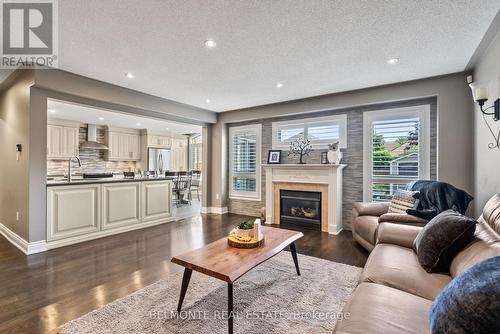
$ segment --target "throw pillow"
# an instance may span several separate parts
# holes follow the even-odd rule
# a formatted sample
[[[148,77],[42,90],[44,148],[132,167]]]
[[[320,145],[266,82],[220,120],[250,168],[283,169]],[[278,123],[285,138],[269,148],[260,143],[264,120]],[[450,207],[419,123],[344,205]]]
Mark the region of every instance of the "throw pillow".
[[[448,286],[440,293],[431,306],[429,314],[431,329],[432,334],[459,333],[500,333],[500,257],[495,257],[483,261],[475,265],[462,273],[452,280]]]
[[[388,213],[406,214],[406,210],[415,208],[417,204],[417,198],[419,192],[417,191],[397,190],[394,195],[389,206]]]
[[[477,223],[476,221],[452,210],[447,210],[434,217],[419,233],[416,238],[413,245],[416,252],[419,263],[427,272],[448,272],[451,262],[456,255],[472,241]]]

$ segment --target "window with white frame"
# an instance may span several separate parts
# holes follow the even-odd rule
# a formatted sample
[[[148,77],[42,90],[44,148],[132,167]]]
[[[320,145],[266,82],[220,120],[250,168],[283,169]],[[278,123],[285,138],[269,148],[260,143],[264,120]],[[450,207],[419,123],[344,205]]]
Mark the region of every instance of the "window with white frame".
[[[260,200],[261,194],[260,187],[261,173],[261,136],[262,128],[260,124],[243,126],[231,127],[229,131],[229,160],[230,198],[239,198]]]
[[[189,169],[192,170],[200,170],[201,172],[202,166],[202,136],[201,134],[197,134],[190,137],[189,146]]]
[[[347,147],[347,135],[346,130],[347,116],[345,115],[339,115],[302,119],[272,123],[272,137],[273,135],[272,145],[273,149],[288,149],[293,141],[300,138],[305,138],[309,139],[313,148],[322,148],[327,149],[327,145],[339,140],[339,147],[343,148]]]
[[[399,189],[404,189],[408,183],[418,179],[428,179],[430,175],[430,105],[365,112],[363,117],[364,125],[364,201],[390,201],[395,191]]]

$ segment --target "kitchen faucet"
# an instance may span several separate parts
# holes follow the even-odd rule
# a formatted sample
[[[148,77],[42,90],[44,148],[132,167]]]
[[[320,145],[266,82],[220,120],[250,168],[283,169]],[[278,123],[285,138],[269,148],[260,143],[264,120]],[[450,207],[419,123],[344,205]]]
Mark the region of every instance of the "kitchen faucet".
[[[79,167],[81,167],[81,161],[79,157],[75,156],[74,156],[70,158],[68,162],[68,182],[71,182],[72,180],[71,166],[72,160],[76,158],[76,159],[78,163]]]

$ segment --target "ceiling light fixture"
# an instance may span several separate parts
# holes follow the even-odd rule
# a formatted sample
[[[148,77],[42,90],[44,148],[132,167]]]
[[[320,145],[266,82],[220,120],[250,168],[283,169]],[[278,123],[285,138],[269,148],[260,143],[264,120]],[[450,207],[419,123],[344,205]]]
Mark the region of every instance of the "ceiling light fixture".
[[[207,98],[205,101],[207,104],[211,103],[211,100]]]
[[[277,89],[278,88],[282,88],[284,86],[283,83],[279,82],[276,84]]]
[[[141,123],[136,123],[136,126],[141,126]]]
[[[125,75],[128,79],[133,79],[135,77],[134,74],[130,73],[131,72],[126,72]]]
[[[204,43],[206,47],[210,49],[215,48],[216,44],[216,42],[212,40],[208,39],[210,40],[206,40]]]
[[[103,117],[99,117],[99,120],[102,121],[105,119]]]
[[[56,111],[53,109],[52,109],[47,110],[51,113],[55,113]]]
[[[399,63],[399,58],[391,58],[387,60],[387,63],[393,65]]]

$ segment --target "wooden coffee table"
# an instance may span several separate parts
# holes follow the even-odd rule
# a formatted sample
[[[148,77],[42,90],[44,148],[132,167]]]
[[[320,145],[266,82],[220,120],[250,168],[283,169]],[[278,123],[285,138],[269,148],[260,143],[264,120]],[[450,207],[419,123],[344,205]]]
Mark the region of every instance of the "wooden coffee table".
[[[300,273],[295,244],[295,241],[304,236],[301,232],[269,227],[263,227],[263,232],[265,240],[264,245],[253,249],[241,249],[228,246],[226,237],[195,250],[173,257],[172,262],[185,267],[182,282],[178,307],[178,312],[180,312],[193,270],[197,271],[212,277],[219,279],[228,283],[228,329],[230,334],[233,334],[233,283],[248,271],[279,253],[285,248],[289,246],[296,270],[298,276]]]

